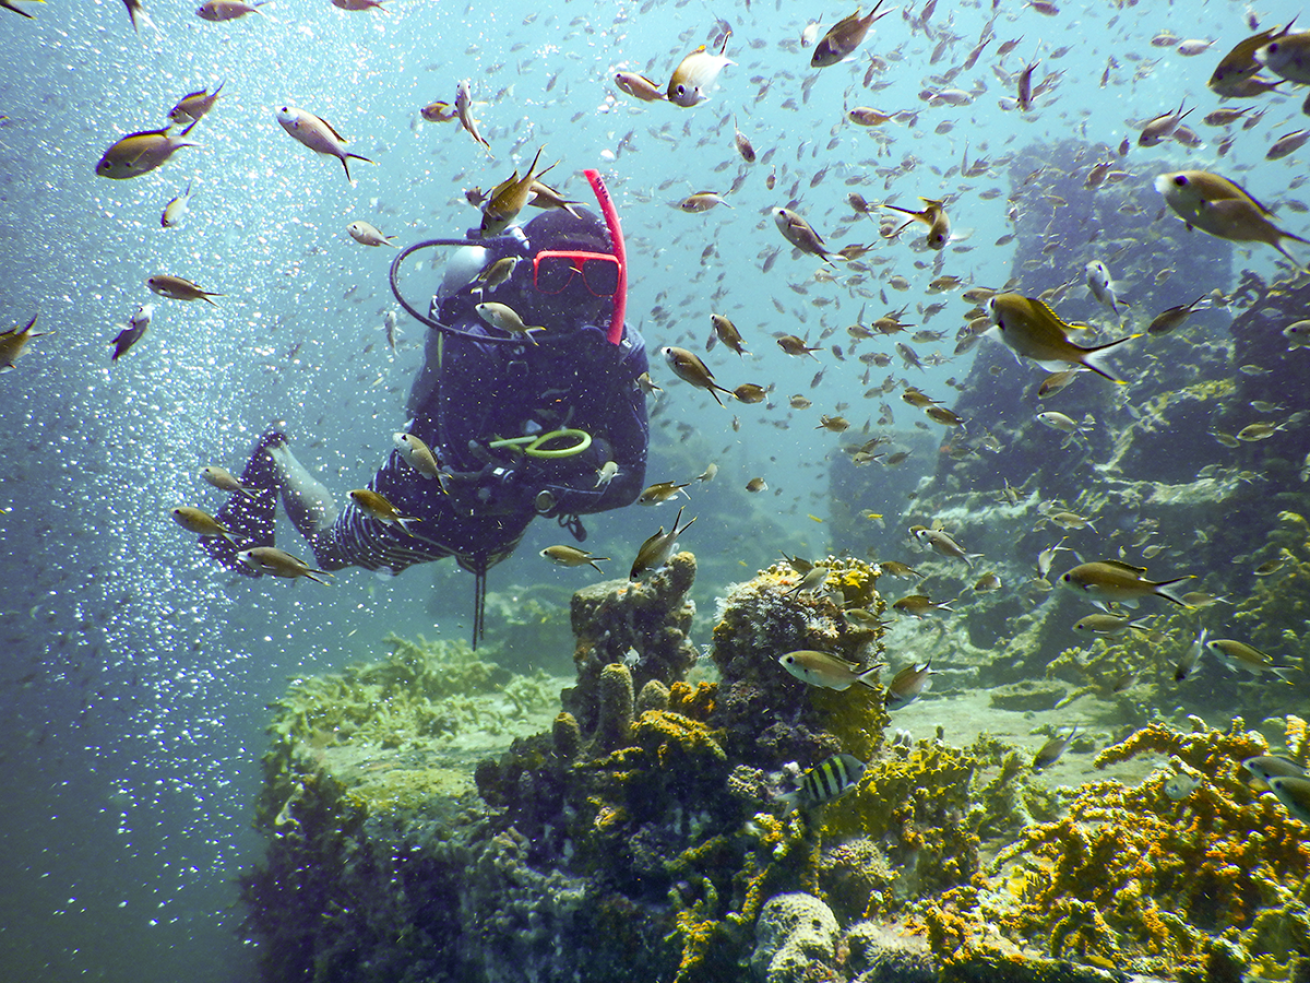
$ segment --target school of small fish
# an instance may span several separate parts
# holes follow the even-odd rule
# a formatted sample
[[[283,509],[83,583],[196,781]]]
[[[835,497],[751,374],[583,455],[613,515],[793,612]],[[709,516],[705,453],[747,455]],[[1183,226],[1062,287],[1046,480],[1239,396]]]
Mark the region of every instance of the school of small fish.
[[[614,134],[600,154],[613,189],[631,206],[658,201],[661,225],[631,230],[635,280],[643,263],[694,240],[705,249],[686,271],[695,293],[680,300],[663,290],[633,307],[655,359],[641,385],[653,404],[654,440],[704,431],[737,434],[740,417],[677,423],[671,404],[754,408],[781,431],[801,419],[859,466],[899,467],[911,452],[895,444],[892,394],[924,416],[914,427],[967,434],[985,448],[997,435],[975,433],[921,375],[963,357],[986,335],[1050,373],[1040,394],[1054,394],[1075,381],[1131,387],[1115,356],[1176,331],[1197,311],[1225,305],[1224,290],[1197,283],[1194,302],[1152,312],[1134,301],[1135,280],[1108,255],[1068,270],[1064,286],[1032,297],[1021,279],[987,285],[975,282],[976,211],[1003,196],[1008,227],[1039,202],[999,182],[1017,155],[1011,134],[973,127],[969,109],[987,97],[1022,128],[1039,123],[1098,139],[1059,105],[1070,75],[1093,81],[1098,70],[1078,57],[1079,11],[1052,3],[991,0],[982,31],[965,36],[937,0],[852,11],[826,25],[797,10],[795,32],[757,33],[749,0],[731,22],[716,17],[683,29],[677,50],[648,50],[639,30],[611,36],[613,70],[552,93],[561,70],[529,98],[489,67],[484,77],[445,77],[410,108],[416,132],[459,143],[479,184],[457,195],[482,235],[496,235],[525,220],[527,208],[572,208],[580,203],[542,181],[553,168],[561,189],[594,160],[542,157],[553,134],[517,123],[540,98],[598,105]],[[1078,175],[1087,190],[1107,189],[1131,177],[1148,178],[1160,197],[1132,205],[1188,230],[1243,246],[1264,246],[1285,271],[1306,273],[1310,240],[1246,189],[1252,178],[1293,191],[1309,177],[1296,157],[1309,138],[1310,35],[1231,7],[1231,37],[1186,39],[1163,31],[1149,45],[1183,59],[1165,66],[1136,39],[1121,38],[1100,75],[1100,87],[1118,89],[1136,135],[1104,134],[1103,150]],[[228,149],[202,139],[215,116],[241,113],[250,127],[282,127],[286,155],[339,160],[345,179],[322,180],[313,195],[340,195],[398,179],[387,169],[386,148],[396,134],[344,136],[319,110],[283,102],[254,112],[236,76],[199,86],[155,110],[160,125],[115,137],[86,173],[120,182],[169,176],[149,219],[172,236],[188,235],[193,211],[221,208],[189,168]],[[1071,627],[1092,638],[1152,631],[1124,611],[1147,601],[1197,609],[1218,599],[1186,593],[1190,572],[1154,579],[1119,556],[1088,557],[1054,573],[1063,541],[1053,536],[1025,590],[1068,589],[1098,607]],[[111,362],[151,346],[143,340],[165,301],[199,301],[218,310],[239,303],[247,270],[234,261],[219,278],[206,268],[152,273],[143,284],[161,303],[140,303],[112,338]],[[904,709],[931,689],[931,665],[904,656],[893,679],[880,681],[882,667],[809,650],[781,654],[778,667],[808,685],[842,692],[855,686],[884,690],[888,709]],[[1206,654],[1232,672],[1281,681],[1297,670],[1241,640],[1200,635],[1176,669],[1181,682]],[[983,560],[941,522],[908,528],[905,543],[958,566],[975,595],[1018,589],[976,563]],[[374,256],[417,237],[417,218],[377,208],[320,234],[348,237]],[[527,324],[512,307],[490,298],[515,268],[512,258],[478,274],[486,295],[475,309],[486,324],[532,347],[550,324]],[[793,800],[800,808],[829,802],[859,784],[864,764],[839,754],[810,770]],[[632,581],[666,565],[690,525],[680,508],[667,533],[663,525],[633,551]],[[205,0],[193,15],[221,30],[260,30],[267,1]],[[282,550],[237,542],[241,562],[272,577],[321,579],[327,575]],[[19,357],[60,343],[34,316],[0,335],[0,372],[20,369]],[[737,290],[724,256],[743,259],[754,248],[757,269],[801,298],[799,308]],[[889,605],[896,616],[926,622],[953,614],[956,597],[933,597],[917,588]],[[657,507],[713,480],[721,467],[712,462],[701,475],[668,476],[644,489],[639,503]],[[525,22],[559,51],[588,29],[583,19],[533,11]],[[652,187],[625,179],[625,155],[678,153],[667,180]],[[1034,419],[1063,435],[1060,452],[1077,453],[1098,422],[1044,409]],[[1279,419],[1272,419],[1212,437],[1231,448],[1268,440],[1300,426],[1297,415]],[[195,537],[231,539],[231,533],[202,508],[178,504],[166,513]],[[787,596],[830,601],[825,567],[792,558],[796,579]],[[442,478],[430,449],[410,433],[391,437],[407,463],[439,487]],[[349,491],[359,509],[408,533],[413,522],[374,490]],[[827,373],[858,382],[877,412],[859,413],[848,399],[824,403]],[[1097,532],[1076,503],[1042,502],[1043,525]],[[610,557],[559,544],[539,553],[564,569],[595,569]],[[796,114],[789,142],[764,146],[757,123],[766,114]],[[829,119],[810,117],[807,107],[817,85],[841,90],[843,111]],[[1053,765],[1081,732],[1052,734],[1031,763],[1035,771]],[[785,468],[738,482],[749,493],[783,495],[790,475]],[[1310,346],[1310,319],[1277,324],[1291,359]],[[1229,155],[1237,141],[1265,141],[1258,165],[1294,167],[1273,176]],[[715,222],[739,213],[756,216],[753,239],[717,237]],[[1268,779],[1289,809],[1304,809],[1303,774]],[[201,471],[203,481],[225,493],[254,494],[217,463]],[[383,0],[331,0],[346,17],[400,11]],[[918,79],[917,105],[888,99],[896,75]],[[1059,308],[1075,295],[1097,313],[1094,324],[1072,319]],[[958,161],[924,149],[959,128]],[[132,30],[151,24],[140,0],[123,0]],[[910,565],[885,558],[879,565],[888,577],[918,577]],[[927,325],[959,300],[955,331]],[[869,611],[842,611],[852,626],[882,625]],[[331,103],[326,93],[285,93],[312,108]],[[1167,793],[1183,800],[1196,785],[1180,773]],[[645,0],[633,16],[689,6]],[[397,346],[396,314],[388,309],[384,329],[392,352]],[[1052,219],[1045,250],[1066,248]],[[1154,273],[1155,282],[1190,273],[1181,265]],[[0,0],[4,9],[39,21],[15,0]],[[617,465],[596,473],[596,488],[615,479]],[[1249,100],[1241,106],[1200,104],[1202,99]],[[522,42],[495,54],[532,56]],[[1014,231],[998,230],[997,248],[1013,242]],[[1002,504],[1022,494],[1006,484]]]

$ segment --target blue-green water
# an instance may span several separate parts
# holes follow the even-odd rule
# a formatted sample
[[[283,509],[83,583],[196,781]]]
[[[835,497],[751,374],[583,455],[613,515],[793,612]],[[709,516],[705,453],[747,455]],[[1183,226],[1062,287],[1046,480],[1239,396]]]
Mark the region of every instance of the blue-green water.
[[[1074,4],[1049,17],[1008,0],[997,7],[996,42],[949,83],[927,79],[962,63],[993,11],[986,5],[939,3],[924,34],[898,8],[847,62],[814,74],[798,39],[812,18],[831,25],[848,5],[568,2],[551,5],[388,0],[385,12],[342,12],[327,1],[281,0],[234,23],[208,24],[185,2],[146,1],[152,24],[134,33],[120,1],[18,3],[34,20],[1,11],[0,135],[4,327],[38,316],[45,337],[0,381],[1,711],[6,792],[0,823],[0,972],[6,979],[224,982],[252,977],[233,880],[260,847],[249,827],[267,704],[294,674],[326,671],[372,654],[385,632],[466,634],[471,580],[446,562],[383,581],[356,570],[330,587],[236,578],[212,565],[165,513],[179,503],[215,508],[222,498],[196,476],[206,463],[238,470],[257,433],[283,419],[302,457],[338,494],[363,483],[388,451],[421,350],[422,326],[409,323],[394,355],[381,333],[390,250],[359,247],[344,226],[362,217],[404,243],[477,225],[461,189],[496,184],[545,144],[557,187],[584,198],[583,167],[600,168],[620,205],[632,266],[628,318],[644,332],[663,395],[653,418],[651,481],[716,461],[723,486],[765,476],[770,490],[751,500],[776,543],[733,538],[715,513],[740,501],[709,485],[697,497],[696,549],[741,556],[751,569],[782,550],[862,552],[867,543],[830,542],[824,528],[826,461],[838,438],[814,426],[843,401],[856,428],[877,411],[862,393],[891,371],[929,389],[967,374],[969,355],[922,374],[895,363],[864,382],[861,362],[788,358],[769,335],[782,332],[846,343],[845,326],[917,302],[939,272],[996,287],[1008,278],[1015,245],[993,245],[1009,228],[1005,169],[965,180],[958,164],[1072,136],[1111,148],[1136,133],[1126,125],[1188,104],[1205,147],[1133,148],[1121,166],[1139,176],[1186,162],[1234,176],[1270,204],[1295,195],[1306,151],[1269,163],[1263,155],[1275,138],[1304,124],[1300,93],[1255,101],[1269,113],[1217,162],[1218,133],[1195,120],[1221,103],[1204,84],[1222,52],[1249,32],[1243,5]],[[958,239],[938,258],[902,241],[876,244],[870,281],[849,287],[814,281],[815,262],[784,249],[766,275],[764,257],[783,246],[767,209],[790,203],[836,246],[878,237],[844,202],[849,191],[901,203],[959,193],[950,210]],[[185,148],[159,170],[127,182],[97,178],[92,167],[118,135],[159,126],[181,95],[226,79],[222,97]],[[776,384],[772,405],[719,406],[674,379],[654,353],[663,344],[703,350],[712,311],[733,317],[754,356],[742,362],[719,347],[706,356],[724,384]],[[720,34],[719,16],[731,27],[728,67],[708,102],[691,110],[633,101],[610,81],[620,67],[664,81],[683,55]],[[349,185],[337,163],[290,141],[273,116],[288,101],[329,119],[373,165],[356,162]],[[534,531],[514,559],[492,573],[493,592],[546,581],[568,589],[585,581],[536,557],[559,530]],[[492,160],[455,124],[423,123],[417,110],[469,78]],[[588,521],[599,552],[623,556],[672,512],[633,509]],[[1025,117],[999,107],[1014,89],[996,75],[998,42],[1024,38],[999,65],[1009,74],[1040,58],[1035,78],[1064,74]],[[733,118],[762,154],[726,207],[691,216],[668,206],[695,190],[726,191],[744,167],[733,148]],[[153,298],[144,279],[159,271],[188,277],[223,295],[216,307]],[[138,303],[156,302],[154,325],[135,349],[111,366],[108,344]],[[866,130],[842,121],[843,106],[918,111],[917,123]],[[1197,58],[1150,44],[1164,30],[1218,43]],[[158,214],[192,180],[196,191],[184,226],[162,230]],[[948,87],[975,93],[969,106],[930,106],[920,91]],[[926,327],[948,330],[948,340],[915,348],[950,354],[960,301]],[[1295,4],[1263,4],[1261,26],[1288,21]],[[873,92],[863,86],[870,53],[887,59]],[[1276,254],[1259,246],[1246,266],[1268,273]],[[936,65],[929,58],[946,33],[960,36]],[[895,272],[911,281],[905,293],[881,286]],[[1284,209],[1283,225],[1305,232],[1303,216]],[[809,411],[788,409],[793,392],[813,400]],[[1091,316],[1092,302],[1077,300],[1067,315]],[[889,338],[864,347],[892,352]]]

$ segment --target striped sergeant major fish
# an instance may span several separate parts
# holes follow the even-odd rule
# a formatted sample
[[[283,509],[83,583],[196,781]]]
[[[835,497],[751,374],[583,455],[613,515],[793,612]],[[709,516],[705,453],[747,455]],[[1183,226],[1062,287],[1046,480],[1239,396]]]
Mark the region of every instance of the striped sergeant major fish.
[[[800,788],[780,797],[791,810],[804,809],[829,803],[845,795],[858,785],[866,770],[866,763],[849,754],[842,753],[829,757],[805,773]]]

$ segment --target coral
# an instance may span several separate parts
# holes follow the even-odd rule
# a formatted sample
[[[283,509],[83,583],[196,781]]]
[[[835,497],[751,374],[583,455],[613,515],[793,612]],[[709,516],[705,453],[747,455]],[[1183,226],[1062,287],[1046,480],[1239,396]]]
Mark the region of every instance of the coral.
[[[627,745],[633,725],[634,691],[632,674],[622,663],[613,663],[602,667],[597,686],[597,721],[595,738],[600,748],[611,750]]]
[[[842,923],[846,923],[863,918],[870,918],[891,908],[893,899],[891,888],[895,875],[877,841],[867,836],[824,845],[821,851],[818,872],[821,895]]]
[[[629,667],[636,693],[652,678],[667,686],[682,679],[697,660],[697,651],[687,637],[696,607],[686,598],[696,578],[696,560],[690,552],[677,553],[661,571],[641,581],[606,581],[580,590],[573,596],[570,616],[575,636],[574,661],[578,684],[564,695],[565,708],[573,713],[586,733],[595,730],[598,708],[596,691],[603,668],[618,662]]]
[[[761,911],[756,927],[756,942],[750,961],[755,977],[763,983],[800,983],[807,968],[814,962],[831,962],[835,957],[835,941],[839,931],[838,923],[830,908],[816,897],[801,893],[787,893],[770,898]]]
[[[838,956],[841,967],[846,973],[867,981],[895,980],[899,983],[936,983],[940,978],[927,949],[926,941],[899,932],[882,921],[861,921],[851,926],[838,943]]]
[[[921,741],[912,747],[897,744],[870,762],[858,789],[826,807],[820,830],[825,840],[840,842],[859,837],[880,841],[900,870],[898,891],[915,894],[969,881],[977,867],[978,839],[966,820],[974,775],[981,765],[978,759],[968,752],[933,741]]]
[[[866,759],[875,754],[888,721],[882,693],[857,684],[841,692],[814,688],[792,677],[776,660],[796,649],[819,649],[861,663],[878,659],[881,629],[852,626],[829,597],[818,593],[790,594],[798,579],[790,565],[774,565],[750,581],[731,587],[714,630],[712,657],[721,674],[713,723],[727,732],[727,748],[732,758],[771,769],[793,760],[807,767],[840,750]],[[886,606],[876,590],[878,567],[855,559],[830,557],[815,564],[830,569],[829,584],[851,602],[863,604],[868,612],[880,616]]]
[[[1310,938],[1302,930],[1305,918],[1305,878],[1310,869],[1310,848],[1303,828],[1269,795],[1254,796],[1240,776],[1240,759],[1268,750],[1259,734],[1244,731],[1240,718],[1226,731],[1210,730],[1194,717],[1192,734],[1181,734],[1157,723],[1097,756],[1101,766],[1144,753],[1166,754],[1204,776],[1204,784],[1183,802],[1174,802],[1162,790],[1169,773],[1157,772],[1133,789],[1112,781],[1082,785],[1063,819],[1026,828],[1018,841],[999,854],[992,874],[1003,874],[1002,886],[988,897],[957,890],[923,911],[933,949],[940,957],[963,946],[983,946],[986,934],[980,915],[1016,944],[1037,946],[1050,957],[1176,977],[1184,971],[1203,973],[1214,957],[1218,938],[1240,937],[1246,952],[1284,965],[1291,954],[1310,955]],[[953,915],[945,909],[949,898],[956,907]]]

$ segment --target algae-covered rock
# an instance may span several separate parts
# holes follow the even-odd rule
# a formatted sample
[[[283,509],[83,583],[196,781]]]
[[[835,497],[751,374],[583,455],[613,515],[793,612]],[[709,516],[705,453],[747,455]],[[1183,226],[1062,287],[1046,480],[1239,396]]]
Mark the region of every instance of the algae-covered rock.
[[[750,960],[756,979],[764,983],[801,983],[812,963],[831,964],[835,957],[835,942],[840,928],[831,910],[818,898],[802,893],[788,893],[771,898],[762,908],[755,930],[756,944]]]

